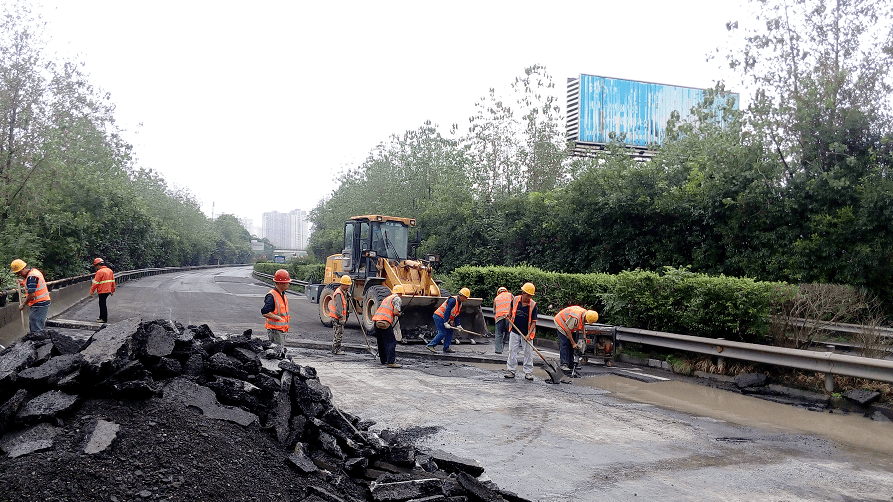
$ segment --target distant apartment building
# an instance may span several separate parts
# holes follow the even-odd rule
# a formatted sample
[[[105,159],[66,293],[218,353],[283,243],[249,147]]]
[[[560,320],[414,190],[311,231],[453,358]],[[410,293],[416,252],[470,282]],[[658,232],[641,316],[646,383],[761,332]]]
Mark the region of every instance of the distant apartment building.
[[[249,218],[245,218],[239,217],[238,220],[242,227],[246,229],[251,235],[255,235],[255,231],[253,221],[253,219]]]
[[[301,250],[305,249],[309,238],[307,215],[305,211],[296,209],[288,213],[280,213],[276,211],[263,213],[262,224],[262,237],[266,238],[278,248]]]

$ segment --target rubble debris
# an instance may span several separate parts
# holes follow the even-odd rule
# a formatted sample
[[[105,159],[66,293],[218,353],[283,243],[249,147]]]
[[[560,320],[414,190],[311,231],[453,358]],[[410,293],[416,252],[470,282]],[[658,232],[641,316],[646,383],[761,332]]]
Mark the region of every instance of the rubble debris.
[[[85,343],[52,332],[20,342],[0,353],[0,415],[0,448],[10,458],[53,448],[58,428],[84,399],[156,400],[200,410],[206,419],[226,421],[267,432],[288,453],[284,462],[306,485],[308,500],[370,500],[399,502],[413,500],[524,500],[499,490],[492,482],[478,479],[484,469],[476,462],[438,451],[420,451],[388,430],[379,435],[369,428],[375,424],[335,408],[331,390],[320,382],[315,369],[287,358],[284,350],[263,337],[253,337],[250,330],[239,335],[215,336],[207,326],[185,326],[166,320],[143,322],[135,318],[104,326]],[[112,450],[121,425],[95,415],[84,424],[83,454],[100,455]]]

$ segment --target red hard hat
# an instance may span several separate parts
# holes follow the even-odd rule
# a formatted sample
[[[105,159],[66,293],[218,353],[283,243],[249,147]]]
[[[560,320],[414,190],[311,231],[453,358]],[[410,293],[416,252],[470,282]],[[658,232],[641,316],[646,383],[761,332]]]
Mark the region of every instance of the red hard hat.
[[[99,264],[102,263],[103,263],[103,259],[98,257],[93,260],[93,264],[94,266]]]
[[[290,282],[290,277],[288,272],[284,269],[280,269],[275,272],[274,277],[274,282],[281,283],[285,283]]]

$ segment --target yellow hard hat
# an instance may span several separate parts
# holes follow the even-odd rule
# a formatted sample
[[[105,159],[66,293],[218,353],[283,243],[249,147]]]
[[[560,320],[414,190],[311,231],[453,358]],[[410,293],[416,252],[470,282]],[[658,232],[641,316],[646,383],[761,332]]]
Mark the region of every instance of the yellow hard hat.
[[[501,292],[506,292],[508,291],[506,287],[499,287],[497,291],[497,295],[503,293]]]
[[[27,266],[27,263],[20,259],[16,259],[12,261],[10,266],[13,273],[17,273],[23,269]]]
[[[403,294],[405,293],[404,286],[399,284],[393,287],[392,292],[392,293],[397,294]]]
[[[593,310],[587,310],[585,314],[585,321],[587,324],[591,324],[597,322],[599,318],[599,313]]]
[[[350,285],[353,283],[352,282],[351,278],[347,275],[342,275],[340,279],[340,284],[345,285]]]
[[[535,294],[535,286],[530,282],[526,282],[521,288],[522,291],[532,296]]]
[[[470,292],[469,288],[465,287],[464,287],[460,289],[459,294],[461,296],[468,298],[470,297]]]

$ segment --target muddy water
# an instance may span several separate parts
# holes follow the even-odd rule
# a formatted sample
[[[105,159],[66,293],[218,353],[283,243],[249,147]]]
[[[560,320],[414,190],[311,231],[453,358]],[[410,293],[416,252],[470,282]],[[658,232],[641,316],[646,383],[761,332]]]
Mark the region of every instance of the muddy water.
[[[782,432],[797,432],[823,436],[840,444],[877,451],[887,454],[893,454],[893,423],[874,421],[859,415],[809,411],[791,406],[708,387],[676,381],[646,383],[617,376],[602,376],[598,377],[575,379],[573,385],[584,386],[606,390],[619,398],[712,418],[737,424]]]

